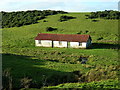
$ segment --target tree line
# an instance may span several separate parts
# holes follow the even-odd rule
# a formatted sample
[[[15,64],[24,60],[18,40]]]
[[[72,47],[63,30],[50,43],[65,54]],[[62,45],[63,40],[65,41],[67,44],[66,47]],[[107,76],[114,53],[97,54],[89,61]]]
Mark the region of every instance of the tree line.
[[[120,12],[118,11],[108,10],[103,11],[91,12],[91,14],[89,15],[85,15],[89,18],[88,19],[100,18],[107,19],[120,19]]]
[[[47,16],[49,15],[62,14],[66,13],[68,12],[61,11],[47,10],[39,11],[41,10],[33,10],[31,11],[23,11],[11,12],[7,12],[1,11],[2,15],[2,28],[18,27],[25,25],[28,25],[33,24],[38,22],[36,21],[43,19]]]

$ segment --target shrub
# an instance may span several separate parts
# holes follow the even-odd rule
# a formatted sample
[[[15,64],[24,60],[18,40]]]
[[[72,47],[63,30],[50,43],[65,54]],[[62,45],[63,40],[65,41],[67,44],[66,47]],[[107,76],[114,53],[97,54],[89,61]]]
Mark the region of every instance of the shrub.
[[[91,82],[92,81],[97,81],[109,79],[117,78],[117,71],[110,71],[112,70],[111,67],[105,68],[100,67],[98,68],[96,67],[95,69],[91,69],[90,71],[86,73],[85,77],[85,81]]]
[[[64,15],[66,16],[61,16],[59,20],[60,22],[69,20],[70,19],[74,19],[76,17],[68,16]]]
[[[46,31],[54,31],[58,29],[56,28],[48,27],[47,26]]]
[[[82,31],[80,31],[76,34],[82,34]]]
[[[100,20],[91,20],[94,22],[98,22]]]
[[[42,21],[45,22],[49,22],[46,20]]]
[[[62,74],[58,73],[55,73],[53,74],[47,78],[47,81],[46,81],[48,85],[57,85],[61,83],[74,82],[75,80],[75,75],[72,73],[66,73]]]
[[[27,77],[23,77],[25,78],[21,79],[21,86],[23,86],[25,88],[29,88],[30,84],[31,86],[32,79],[31,79]]]
[[[103,38],[104,37],[100,37],[96,40],[102,40]]]
[[[91,15],[84,15],[90,19],[97,18],[110,19],[120,19],[120,12],[118,11],[108,10],[103,11],[91,12]],[[95,21],[96,23],[96,20],[92,20]]]

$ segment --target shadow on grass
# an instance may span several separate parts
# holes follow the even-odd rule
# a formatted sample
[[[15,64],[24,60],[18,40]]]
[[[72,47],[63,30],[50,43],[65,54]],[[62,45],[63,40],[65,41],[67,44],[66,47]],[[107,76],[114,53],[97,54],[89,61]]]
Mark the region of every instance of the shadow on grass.
[[[71,82],[75,82],[74,75],[72,72],[64,72],[58,71],[51,69],[48,68],[54,68],[55,69],[53,64],[49,64],[51,61],[42,60],[38,59],[34,59],[30,57],[26,56],[22,56],[11,54],[3,54],[2,57],[3,61],[2,66],[3,64],[3,72],[6,69],[10,68],[11,69],[10,72],[11,75],[13,80],[13,88],[24,88],[21,85],[21,84],[20,80],[24,78],[24,77],[28,77],[32,79],[32,83],[30,85],[31,88],[39,88],[43,86],[53,85],[57,85],[63,83]],[[4,87],[8,87],[6,83],[7,83],[4,79],[3,77],[3,85]],[[47,66],[48,64],[50,66],[48,67]],[[50,67],[51,65],[53,67]],[[55,61],[54,63],[56,63]]]
[[[96,49],[119,49],[120,47],[120,45],[118,44],[112,44],[100,43],[92,43],[91,47],[89,48]]]

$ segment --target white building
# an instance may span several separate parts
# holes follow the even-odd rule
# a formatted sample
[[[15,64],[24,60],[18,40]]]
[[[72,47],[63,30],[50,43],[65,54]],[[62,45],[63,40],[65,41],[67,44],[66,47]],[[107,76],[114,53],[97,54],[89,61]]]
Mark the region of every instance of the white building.
[[[92,39],[91,39],[90,35],[86,35],[72,34],[51,34],[43,33],[39,33],[35,39],[35,44],[36,46],[49,47],[60,47],[75,48],[88,48],[91,44]]]

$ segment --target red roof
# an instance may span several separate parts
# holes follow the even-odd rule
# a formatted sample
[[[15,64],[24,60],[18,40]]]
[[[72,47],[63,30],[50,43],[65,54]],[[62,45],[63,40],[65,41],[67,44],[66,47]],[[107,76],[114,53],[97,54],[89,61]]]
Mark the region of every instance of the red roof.
[[[90,38],[91,39],[90,35],[86,35],[72,34],[53,34],[43,33],[39,33],[35,39],[36,40],[49,40],[58,41],[62,41],[75,42],[88,42],[86,41]]]

